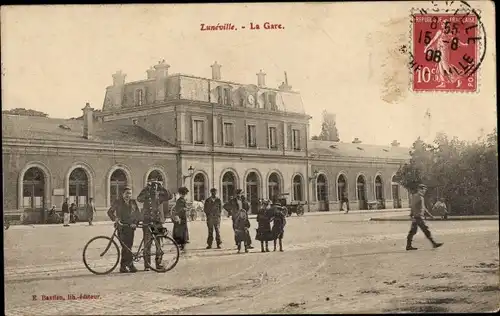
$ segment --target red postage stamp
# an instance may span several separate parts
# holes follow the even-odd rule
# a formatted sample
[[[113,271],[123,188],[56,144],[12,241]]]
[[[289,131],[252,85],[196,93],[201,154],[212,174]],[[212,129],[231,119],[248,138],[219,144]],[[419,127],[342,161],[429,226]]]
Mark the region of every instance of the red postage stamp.
[[[413,91],[434,91],[457,92],[476,92],[478,88],[478,79],[477,69],[480,63],[478,60],[479,50],[478,23],[477,15],[471,14],[430,14],[413,14],[412,46],[414,65],[412,75],[412,85]]]

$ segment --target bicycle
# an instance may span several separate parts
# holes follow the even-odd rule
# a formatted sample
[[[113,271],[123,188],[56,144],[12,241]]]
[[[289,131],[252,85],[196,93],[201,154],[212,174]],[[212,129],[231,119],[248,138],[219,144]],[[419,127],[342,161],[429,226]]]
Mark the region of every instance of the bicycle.
[[[113,233],[111,237],[103,236],[96,236],[88,241],[83,250],[83,261],[86,268],[94,274],[99,275],[109,274],[118,266],[121,254],[120,249],[114,239],[117,238],[120,242],[121,245],[132,252],[133,261],[138,262],[140,258],[153,257],[151,256],[159,257],[164,269],[158,269],[153,265],[149,264],[149,268],[156,272],[161,273],[167,272],[173,269],[179,261],[180,250],[178,245],[173,238],[169,236],[169,232],[167,228],[163,227],[158,228],[153,224],[147,224],[139,223],[136,228],[142,228],[147,227],[152,235],[149,245],[144,245],[143,249],[144,239],[144,235],[141,239],[141,242],[135,254],[131,249],[124,245],[119,236],[118,231],[118,227],[127,225],[118,221]],[[103,249],[98,246],[91,246],[97,244],[97,241],[105,241],[105,246],[103,251],[99,250],[100,266],[112,266],[103,272],[98,271],[94,268],[91,268],[87,257],[90,250],[97,249]],[[163,261],[166,253],[162,250],[168,243],[172,244],[175,257],[170,265],[165,265]],[[106,254],[111,250],[116,250],[116,256],[114,260],[112,255],[109,259],[102,260],[105,254]],[[151,249],[149,255],[145,254],[145,249]],[[155,250],[153,252],[152,246],[154,246]]]

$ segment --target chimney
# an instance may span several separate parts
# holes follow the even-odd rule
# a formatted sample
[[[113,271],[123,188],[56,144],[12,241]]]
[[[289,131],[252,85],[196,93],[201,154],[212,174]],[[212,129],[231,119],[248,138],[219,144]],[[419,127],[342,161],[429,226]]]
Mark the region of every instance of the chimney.
[[[168,76],[168,67],[169,69],[170,65],[166,64],[164,58],[163,60],[158,62],[158,64],[154,66],[156,78],[158,79],[165,78]]]
[[[353,138],[355,139],[351,142],[354,144],[358,144],[363,142],[360,140],[358,139],[360,138],[355,137],[357,138]]]
[[[221,73],[220,69],[222,66],[217,63],[217,61],[215,61],[215,62],[212,66],[211,64],[212,72],[212,79],[215,80],[221,80]]]
[[[257,75],[258,83],[257,82],[258,87],[265,87],[265,75],[266,75],[261,69],[260,71]]]
[[[90,103],[86,103],[86,106],[82,109],[83,111],[83,118],[84,122],[83,133],[83,137],[86,139],[92,139],[93,125],[93,113],[94,109],[90,107]]]
[[[392,145],[390,146],[397,147],[401,144],[396,140],[392,140],[394,141],[390,144]]]
[[[123,86],[125,82],[126,74],[122,73],[121,69],[114,74],[112,75],[113,81],[113,86]]]
[[[147,77],[148,81],[150,79],[154,79],[155,77],[155,69],[153,67],[149,67],[151,68],[146,71],[147,73]]]

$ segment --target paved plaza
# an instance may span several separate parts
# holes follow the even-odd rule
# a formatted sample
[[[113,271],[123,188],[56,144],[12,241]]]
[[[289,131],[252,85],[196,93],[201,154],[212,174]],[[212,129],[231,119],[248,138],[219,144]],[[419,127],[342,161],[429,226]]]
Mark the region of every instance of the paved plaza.
[[[106,276],[92,275],[82,264],[82,250],[87,241],[94,236],[112,234],[111,223],[98,223],[94,226],[76,225],[68,228],[57,225],[14,227],[4,232],[6,315],[98,315],[157,314],[269,313],[427,312],[457,312],[490,311],[498,309],[500,298],[498,283],[498,221],[434,221],[428,223],[437,240],[446,243],[442,248],[433,249],[420,231],[416,236],[414,244],[420,250],[412,252],[405,251],[405,238],[411,222],[401,221],[368,221],[374,214],[366,213],[327,214],[289,218],[284,239],[284,252],[260,253],[258,245],[249,254],[236,254],[230,221],[224,219],[222,226],[223,249],[206,250],[206,222],[196,221],[189,224],[191,242],[174,270],[164,274],[141,272],[134,274],[121,274],[116,271]],[[255,236],[256,220],[252,219],[251,233]],[[391,216],[389,211],[377,216]],[[136,236],[136,243],[140,243],[140,236]],[[136,266],[142,269],[142,261]]]

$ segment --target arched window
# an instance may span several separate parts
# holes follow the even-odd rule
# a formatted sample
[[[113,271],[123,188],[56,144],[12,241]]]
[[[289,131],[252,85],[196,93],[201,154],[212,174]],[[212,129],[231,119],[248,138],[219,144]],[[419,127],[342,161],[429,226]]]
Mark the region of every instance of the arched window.
[[[162,186],[165,186],[164,180],[161,172],[157,170],[154,170],[149,173],[147,180],[149,182],[153,180],[157,180],[156,181],[161,183]]]
[[[85,207],[88,201],[89,193],[89,188],[88,177],[86,171],[82,168],[75,168],[71,173],[69,177],[69,203],[75,203],[78,208]]]
[[[328,197],[327,180],[325,176],[326,175],[321,174],[319,175],[318,176],[316,181],[317,191],[317,197],[318,201],[323,202],[328,200]]]
[[[384,199],[383,184],[381,176],[377,175],[375,179],[375,194],[376,200],[382,200]]]
[[[206,180],[204,174],[200,173],[197,173],[194,178],[193,183],[193,189],[194,191],[193,195],[194,201],[204,201],[206,198],[206,193],[205,195],[206,189]]]
[[[223,202],[228,202],[230,198],[234,196],[237,185],[236,184],[236,178],[233,172],[227,171],[224,175],[222,180],[223,198]]]
[[[269,183],[268,188],[268,198],[272,200],[280,194],[280,178],[278,174],[276,173],[271,173],[268,180]]]
[[[295,175],[293,179],[293,200],[296,201],[303,201],[303,194],[302,177],[299,175]]]
[[[30,167],[25,173],[23,177],[23,205],[22,205],[24,209],[41,209],[44,207],[45,185],[45,178],[44,174],[42,170],[36,167]]]
[[[121,169],[116,169],[112,174],[110,180],[110,190],[111,204],[119,197],[121,196],[124,190],[127,185],[127,177],[125,172]]]
[[[347,185],[347,181],[344,175],[340,175],[338,178],[337,183],[337,189],[338,189],[337,193],[337,197],[338,201],[341,201],[344,196],[347,197],[348,197]]]
[[[366,210],[368,207],[368,205],[366,197],[366,182],[365,178],[361,175],[357,177],[357,186],[356,191],[357,189],[357,197],[359,205],[359,209],[362,210]]]

